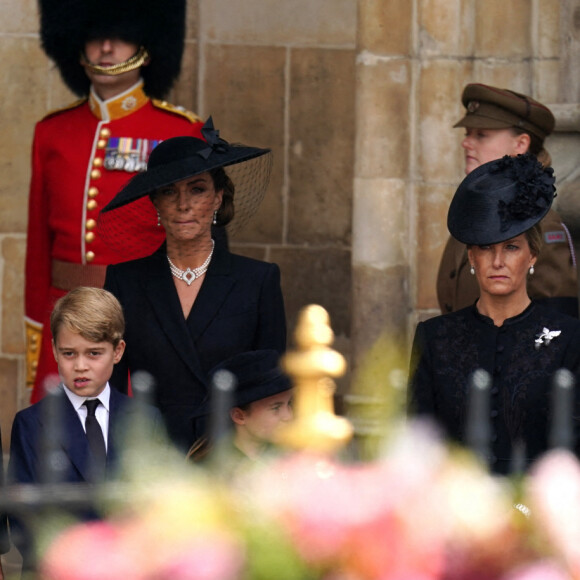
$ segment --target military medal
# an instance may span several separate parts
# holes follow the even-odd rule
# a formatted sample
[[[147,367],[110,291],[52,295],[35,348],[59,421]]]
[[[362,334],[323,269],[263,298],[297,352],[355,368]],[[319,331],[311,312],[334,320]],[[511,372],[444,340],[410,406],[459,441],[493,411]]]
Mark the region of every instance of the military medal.
[[[123,171],[132,173],[145,171],[147,167],[147,163],[150,153],[160,142],[160,140],[143,139],[124,137],[110,137],[107,143],[104,164],[105,169],[112,171]]]

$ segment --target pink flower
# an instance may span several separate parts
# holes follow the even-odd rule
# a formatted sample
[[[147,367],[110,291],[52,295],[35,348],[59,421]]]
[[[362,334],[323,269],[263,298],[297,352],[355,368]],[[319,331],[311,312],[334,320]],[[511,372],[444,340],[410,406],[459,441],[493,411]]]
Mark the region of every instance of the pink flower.
[[[255,495],[261,499],[262,507],[288,530],[298,551],[307,562],[325,568],[334,567],[355,578],[425,580],[437,577],[443,562],[442,541],[437,493],[428,494],[424,492],[432,474],[428,469],[419,469],[413,460],[407,466],[412,474],[400,472],[401,461],[345,466],[322,457],[297,454],[274,466]]]
[[[170,580],[235,580],[242,576],[243,560],[242,550],[237,544],[224,536],[212,535],[197,538],[189,542],[187,548],[172,556],[158,571],[156,578]]]
[[[503,580],[572,580],[572,577],[556,563],[551,561],[542,561],[517,569],[503,578]]]
[[[553,549],[562,554],[574,577],[580,577],[580,465],[576,457],[571,452],[560,450],[547,453],[536,465],[527,484],[532,517],[537,523],[537,528],[544,533],[551,541]]]
[[[71,527],[57,538],[46,553],[41,565],[41,577],[45,580],[232,580],[239,578],[243,565],[243,552],[238,542],[228,534],[209,532],[205,534],[195,533],[172,546],[164,544],[162,537],[158,537],[156,543],[152,542],[147,529],[134,522],[116,525],[105,522],[92,522]]]
[[[142,559],[142,554],[128,551],[121,541],[121,536],[118,529],[112,524],[100,521],[77,525],[69,528],[54,541],[43,558],[40,569],[43,580],[145,580],[140,567],[135,564]]]

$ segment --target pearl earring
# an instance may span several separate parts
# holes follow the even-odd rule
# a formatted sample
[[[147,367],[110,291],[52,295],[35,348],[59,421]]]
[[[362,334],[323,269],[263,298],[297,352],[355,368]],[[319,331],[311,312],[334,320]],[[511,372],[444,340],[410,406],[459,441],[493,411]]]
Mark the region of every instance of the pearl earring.
[[[530,267],[529,272],[530,275],[533,275],[535,271],[535,270],[533,263]]]
[[[471,275],[475,275],[475,269],[473,265],[471,265],[470,271]]]
[[[157,226],[160,227],[161,225],[161,219],[160,214],[161,213],[157,212]]]
[[[217,210],[215,210],[213,215],[213,219],[212,224],[215,225],[217,224],[217,212],[218,214]]]

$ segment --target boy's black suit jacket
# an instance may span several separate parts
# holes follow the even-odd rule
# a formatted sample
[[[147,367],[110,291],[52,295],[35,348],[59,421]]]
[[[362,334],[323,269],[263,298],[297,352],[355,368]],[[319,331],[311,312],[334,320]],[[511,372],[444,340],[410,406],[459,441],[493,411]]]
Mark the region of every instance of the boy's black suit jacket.
[[[8,483],[13,484],[37,484],[43,481],[43,464],[46,457],[45,444],[47,434],[51,434],[51,447],[59,452],[58,458],[60,481],[67,483],[93,483],[90,464],[91,459],[88,441],[80,419],[68,397],[62,391],[57,395],[48,395],[37,403],[17,413],[13,423],[10,446],[10,457],[8,467]],[[161,421],[158,410],[149,406],[144,409],[136,401],[111,387],[109,405],[109,425],[107,441],[107,476],[113,476],[119,463],[123,449],[126,443],[125,436],[140,412],[146,412],[151,426],[150,437],[159,440]],[[35,559],[32,549],[33,537],[25,519],[16,514],[9,514],[13,542],[22,554],[24,570],[34,569]],[[88,508],[77,514],[84,518],[96,518],[96,514],[92,509]]]

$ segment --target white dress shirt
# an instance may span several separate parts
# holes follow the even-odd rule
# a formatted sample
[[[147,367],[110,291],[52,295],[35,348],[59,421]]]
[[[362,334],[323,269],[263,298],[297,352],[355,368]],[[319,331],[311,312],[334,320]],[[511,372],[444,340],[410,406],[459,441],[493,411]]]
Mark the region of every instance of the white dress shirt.
[[[102,430],[106,448],[108,449],[108,434],[110,403],[110,387],[108,381],[106,386],[98,396],[94,397],[83,397],[76,394],[64,386],[64,391],[68,397],[77,413],[82,425],[86,432],[85,424],[87,415],[87,409],[84,403],[85,400],[98,398],[101,404],[96,409],[95,415]]]

